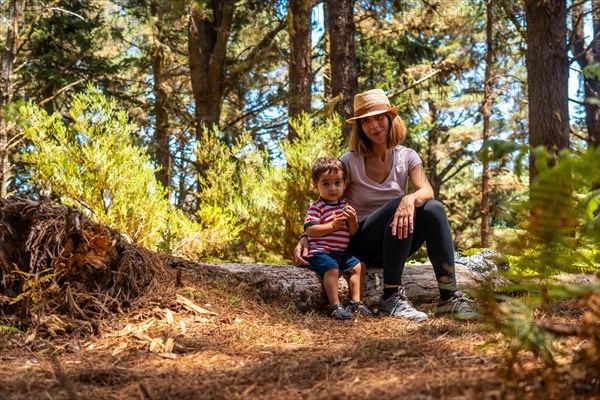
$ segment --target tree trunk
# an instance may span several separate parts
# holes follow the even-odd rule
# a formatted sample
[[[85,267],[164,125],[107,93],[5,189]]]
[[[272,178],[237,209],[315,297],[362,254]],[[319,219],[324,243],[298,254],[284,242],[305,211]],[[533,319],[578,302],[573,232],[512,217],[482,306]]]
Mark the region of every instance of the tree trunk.
[[[491,72],[493,64],[492,31],[493,18],[492,11],[492,4],[491,0],[486,0],[487,19],[486,26],[486,66],[484,80],[484,88],[483,101],[481,109],[483,118],[483,129],[482,138],[484,142],[490,137],[490,120],[492,93],[492,85]],[[489,162],[483,161],[482,183],[481,206],[481,218],[480,247],[484,248],[489,247],[489,199],[490,195],[489,182],[490,175],[489,170]]]
[[[11,77],[13,69],[16,49],[16,43],[18,31],[19,17],[21,2],[17,0],[10,0],[8,7],[8,15],[5,47],[1,57],[0,84],[0,188],[0,197],[3,198],[7,196],[8,190],[8,180],[10,168],[9,161],[9,132],[8,125],[5,118],[3,109],[11,100],[12,95],[11,90]]]
[[[589,46],[585,43],[583,27],[584,11],[584,6],[583,2],[579,3],[573,5],[572,19],[573,41],[573,52],[581,70],[592,64],[597,63],[600,59],[600,40],[598,36],[600,33],[600,5],[598,0],[592,1],[593,41]],[[589,101],[589,99],[596,98],[600,98],[600,80],[595,76],[583,75],[585,110],[585,117],[588,134],[588,143],[592,146],[596,146],[600,145],[600,107],[596,104]]]
[[[358,91],[358,80],[356,66],[354,7],[355,0],[328,0],[327,28],[329,29],[331,69],[331,75],[336,78],[331,80],[332,98],[341,95],[341,99],[336,105],[335,110],[345,119],[349,118],[353,116],[353,100],[354,96]],[[352,127],[351,124],[344,124],[344,137],[348,138]]]
[[[290,41],[289,91],[288,104],[288,114],[289,118],[295,118],[303,111],[309,113],[311,109],[311,85],[312,81],[311,58],[311,24],[312,0],[289,0],[288,15],[292,19],[288,26]],[[288,139],[296,138],[297,134],[289,125],[289,132]]]
[[[438,123],[438,111],[434,100],[428,99],[429,109],[429,113],[432,126],[428,131],[427,139],[428,139],[426,158],[426,170],[429,170],[428,177],[433,190],[435,198],[439,198],[443,178],[439,173],[438,167],[439,161],[437,154],[437,150],[440,142],[440,127]]]
[[[326,0],[323,4],[323,12],[324,38],[325,42],[324,46],[325,50],[325,60],[324,64],[322,68],[323,74],[323,93],[325,99],[329,99],[333,98],[332,94],[331,83],[331,51],[330,30],[328,22],[329,10],[329,4]]]
[[[195,102],[196,114],[196,138],[200,138],[204,128],[212,129],[213,125],[218,125],[224,98],[224,93],[226,73],[226,55],[227,43],[232,25],[235,0],[212,0],[203,2],[211,12],[210,16],[204,9],[192,3],[189,19],[188,36],[188,48],[192,89]]]
[[[154,135],[155,157],[157,163],[160,168],[156,173],[157,180],[167,189],[167,198],[169,198],[172,191],[171,183],[172,167],[172,159],[169,144],[170,139],[168,110],[167,106],[168,102],[168,96],[165,87],[166,83],[165,74],[165,53],[163,47],[163,28],[162,23],[163,17],[160,3],[156,0],[152,0],[150,7],[153,24],[154,33],[153,42],[151,46],[151,55],[153,79],[154,108],[155,120]]]
[[[566,44],[567,30],[566,24],[567,8],[565,0],[525,0],[525,8],[527,27],[527,40],[526,63],[528,78],[529,121],[529,141],[532,148],[542,145],[552,152],[556,153],[569,145],[568,80],[568,64]],[[530,160],[530,183],[537,174],[535,168],[535,161],[532,153]]]

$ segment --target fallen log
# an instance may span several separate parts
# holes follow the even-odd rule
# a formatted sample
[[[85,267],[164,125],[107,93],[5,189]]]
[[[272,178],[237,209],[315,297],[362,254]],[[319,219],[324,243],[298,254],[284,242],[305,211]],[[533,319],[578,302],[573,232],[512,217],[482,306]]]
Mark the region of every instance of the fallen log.
[[[186,270],[205,279],[228,279],[238,283],[244,282],[255,288],[261,297],[267,301],[286,299],[295,303],[300,310],[318,309],[326,304],[326,298],[319,276],[310,270],[290,265],[227,263],[229,264],[180,262],[176,266]],[[408,299],[416,303],[420,303],[436,301],[439,293],[432,266],[428,264],[406,265],[403,276],[403,282]],[[364,299],[369,304],[376,304],[382,292],[383,273],[382,269],[368,269],[365,281]],[[471,271],[465,265],[456,264],[457,283],[460,289],[467,291],[479,288],[486,279],[487,274]],[[340,277],[339,284],[340,296],[343,300],[348,294],[348,285],[346,277]],[[500,278],[495,278],[497,284]]]
[[[304,311],[318,309],[326,305],[326,298],[320,278],[317,274],[307,269],[290,265],[235,263],[198,263],[180,259],[176,259],[171,266],[185,270],[202,279],[226,279],[238,284],[243,282],[255,288],[262,299],[268,302],[285,300],[294,302],[297,308]],[[407,296],[414,304],[436,302],[439,295],[437,282],[431,264],[413,264],[404,266],[403,283]],[[483,285],[488,283],[495,287],[510,283],[507,279],[498,276],[492,271],[473,270],[462,264],[456,264],[457,285],[460,290],[473,293]],[[368,304],[376,305],[382,292],[383,269],[368,269],[365,281],[364,299]],[[598,278],[592,275],[562,275],[557,278],[563,283],[585,283],[598,282]],[[347,275],[339,278],[340,297],[343,302],[348,294]]]

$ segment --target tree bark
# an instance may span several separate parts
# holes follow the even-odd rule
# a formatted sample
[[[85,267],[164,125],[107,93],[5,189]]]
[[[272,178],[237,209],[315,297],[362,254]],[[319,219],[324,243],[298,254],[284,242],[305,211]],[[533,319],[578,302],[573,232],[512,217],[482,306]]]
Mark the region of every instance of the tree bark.
[[[527,40],[526,63],[528,78],[529,124],[529,141],[532,148],[542,145],[552,152],[556,153],[569,145],[568,80],[568,64],[566,44],[567,30],[566,24],[567,10],[566,2],[562,0],[525,0],[525,8],[527,27]],[[535,168],[535,161],[532,153],[530,160],[530,183],[537,174]]]
[[[492,29],[493,24],[492,5],[491,0],[486,0],[486,12],[487,16],[486,29],[486,66],[484,78],[484,85],[483,102],[481,108],[483,120],[483,127],[482,138],[484,142],[490,137],[490,121],[492,94],[492,85],[491,72],[493,64]],[[482,182],[481,205],[481,216],[480,247],[484,248],[489,247],[489,201],[490,193],[489,182],[490,174],[488,161],[483,162]]]
[[[171,183],[172,169],[172,158],[169,145],[170,138],[168,110],[167,106],[168,102],[168,95],[165,87],[166,83],[165,74],[165,56],[163,38],[163,28],[162,24],[163,16],[159,0],[152,0],[150,7],[153,24],[154,33],[153,42],[151,46],[151,56],[153,79],[154,107],[155,121],[154,135],[155,157],[157,163],[160,168],[156,173],[157,180],[167,189],[167,197],[169,198],[172,191]]]
[[[292,18],[288,23],[288,29],[290,40],[289,90],[288,103],[288,114],[289,118],[293,118],[298,117],[301,112],[309,113],[311,109],[311,85],[312,81],[311,56],[311,24],[312,0],[290,0],[288,8],[288,18]],[[296,138],[297,134],[289,125],[289,132],[288,139]]]
[[[355,0],[328,0],[327,28],[329,29],[331,69],[331,75],[336,78],[331,80],[331,89],[333,98],[341,94],[341,99],[336,105],[335,110],[341,115],[344,120],[353,116],[353,100],[354,96],[358,91],[358,81],[356,65],[355,34],[354,11]],[[348,138],[352,127],[351,124],[344,124],[344,137]]]
[[[0,86],[0,173],[1,177],[0,182],[0,197],[5,198],[8,192],[8,180],[10,168],[9,159],[9,138],[8,125],[5,118],[3,109],[11,100],[12,95],[11,90],[11,77],[13,69],[17,43],[16,43],[19,26],[19,16],[22,5],[20,1],[16,0],[10,0],[8,7],[8,15],[5,47],[1,57]]]
[[[428,143],[426,157],[427,155],[427,164],[426,166],[429,171],[429,180],[433,189],[435,198],[439,198],[443,177],[439,175],[438,167],[439,161],[437,154],[440,141],[440,127],[438,121],[438,110],[435,101],[431,100],[428,101],[429,107],[429,113],[432,125],[427,134]]]
[[[214,125],[218,126],[224,97],[226,66],[226,57],[227,43],[231,30],[233,19],[235,0],[212,0],[204,2],[211,11],[210,16],[205,10],[194,3],[190,7],[190,11],[188,31],[188,48],[192,88],[196,110],[196,137],[200,139],[203,129],[207,128],[211,129]]]
[[[576,60],[582,70],[591,65],[600,61],[600,28],[600,3],[596,0],[592,1],[593,40],[589,45],[585,43],[583,28],[584,10],[584,6],[583,2],[578,3],[573,5],[572,19],[573,41],[573,51]],[[600,80],[595,76],[590,76],[583,74],[584,98],[585,103],[584,107],[586,124],[588,132],[588,143],[592,146],[596,146],[600,145],[600,107],[596,104],[589,101],[591,99],[596,99],[600,98]]]

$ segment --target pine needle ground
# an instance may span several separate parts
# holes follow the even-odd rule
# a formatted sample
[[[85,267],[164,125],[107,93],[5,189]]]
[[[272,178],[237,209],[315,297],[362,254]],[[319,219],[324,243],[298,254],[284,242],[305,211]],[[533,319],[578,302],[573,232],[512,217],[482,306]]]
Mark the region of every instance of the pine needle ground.
[[[556,345],[564,350],[558,366],[550,369],[526,351],[507,359],[507,349],[500,336],[484,323],[462,323],[438,317],[420,325],[389,318],[358,318],[350,322],[336,321],[319,312],[299,313],[290,304],[278,303],[265,304],[253,290],[243,285],[233,286],[225,281],[198,282],[196,278],[184,275],[178,288],[172,279],[139,300],[135,306],[119,315],[107,316],[98,322],[97,333],[37,329],[38,334],[0,333],[0,399],[317,399],[379,399],[399,397],[409,399],[481,399],[598,398],[594,388],[578,386],[576,374],[571,366],[575,349],[587,343],[576,336],[558,337]],[[566,302],[544,310],[544,319],[580,326],[584,311],[579,303]],[[431,310],[434,304],[421,304],[420,309]]]

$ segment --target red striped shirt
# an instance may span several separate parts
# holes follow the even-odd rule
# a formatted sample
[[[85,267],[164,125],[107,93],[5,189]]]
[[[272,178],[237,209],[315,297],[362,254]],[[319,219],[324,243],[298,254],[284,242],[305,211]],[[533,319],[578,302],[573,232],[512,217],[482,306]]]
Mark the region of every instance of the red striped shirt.
[[[346,223],[343,227],[328,235],[321,237],[308,237],[310,246],[309,255],[313,255],[318,252],[345,251],[349,245],[350,239],[350,232]],[[308,211],[304,221],[304,225],[305,231],[308,226],[316,224],[325,224],[334,221],[334,215],[342,214],[343,208],[347,203],[342,199],[336,204],[328,204],[321,197],[313,202]]]

